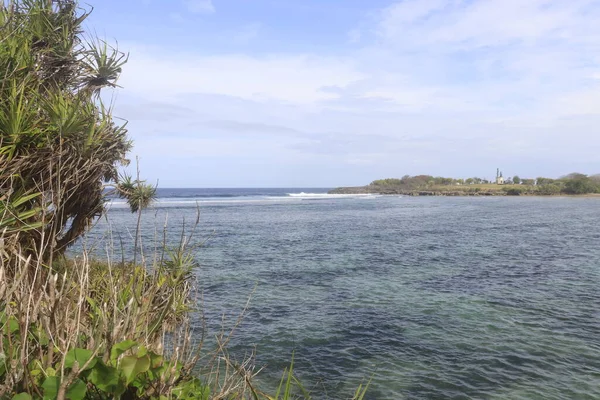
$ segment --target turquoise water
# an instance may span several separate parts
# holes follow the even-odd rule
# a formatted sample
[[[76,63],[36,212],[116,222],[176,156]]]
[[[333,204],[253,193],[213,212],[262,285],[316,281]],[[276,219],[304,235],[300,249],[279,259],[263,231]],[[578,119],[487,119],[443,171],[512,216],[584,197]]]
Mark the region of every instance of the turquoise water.
[[[323,190],[276,189],[248,191],[232,190],[164,190],[154,208],[146,212],[143,231],[147,244],[153,240],[168,214],[168,236],[176,242],[184,217],[187,225],[195,219],[197,201],[201,212],[198,240],[209,239],[196,254],[200,265],[196,273],[204,293],[204,305],[211,332],[217,332],[224,314],[226,325],[234,322],[255,287],[250,309],[232,340],[231,353],[239,359],[256,348],[258,367],[265,367],[261,378],[267,382],[277,379],[295,351],[295,369],[317,398],[346,398],[365,377],[373,376],[369,399],[600,399],[600,198],[426,198],[363,196],[325,196]],[[109,213],[115,236],[121,235],[128,246],[136,218],[117,202]],[[88,238],[93,242],[107,227],[102,221]]]

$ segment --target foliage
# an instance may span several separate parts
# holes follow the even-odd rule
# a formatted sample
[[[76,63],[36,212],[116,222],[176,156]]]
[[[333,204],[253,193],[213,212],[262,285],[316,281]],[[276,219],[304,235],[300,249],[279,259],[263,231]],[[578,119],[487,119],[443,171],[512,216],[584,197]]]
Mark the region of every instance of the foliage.
[[[387,178],[389,179],[382,179],[373,181],[370,185],[375,186],[392,186],[401,185],[404,183],[404,179],[405,178],[401,179]]]
[[[437,177],[426,175],[410,176],[406,175],[400,179],[391,178],[389,179],[375,180],[369,185],[374,188],[386,188],[401,187],[405,189],[427,189],[436,186],[447,186],[465,183],[464,180],[444,177]]]
[[[558,184],[552,183],[548,183],[546,184],[542,184],[537,186],[537,191],[539,194],[546,195],[553,195],[560,194],[562,189],[562,187]]]
[[[600,174],[588,176],[580,173],[572,173],[559,179],[539,177],[535,179],[525,179],[515,175],[512,179],[507,179],[504,185],[488,185],[486,180],[475,177],[464,179],[443,178],[426,175],[410,176],[406,175],[400,179],[393,178],[373,181],[367,188],[370,193],[395,194],[393,193],[426,195],[436,194],[467,195],[488,195],[492,194],[517,195],[550,195],[567,194],[576,195],[600,193]]]
[[[161,257],[163,261],[153,266],[114,265],[109,262],[92,262],[85,253],[82,258],[73,260],[57,259],[49,271],[36,257],[24,257],[16,246],[4,248],[5,255],[0,260],[0,359],[0,398],[26,393],[34,398],[54,399],[113,398],[129,393],[129,397],[141,398],[145,396],[180,398],[178,390],[183,393],[188,384],[203,388],[189,376],[198,357],[191,343],[190,312],[196,304],[191,296],[190,273],[194,265],[189,258],[166,254]],[[180,350],[165,355],[165,348]],[[17,260],[9,264],[6,260]]]
[[[256,389],[253,382],[255,374],[251,358],[237,364],[228,357],[226,347],[232,332],[217,334],[215,350],[204,350],[204,328],[191,325],[192,316],[197,318],[192,276],[195,261],[188,248],[189,238],[182,234],[181,243],[172,250],[163,242],[151,262],[136,263],[141,213],[154,200],[155,188],[136,176],[118,175],[117,167],[129,164],[126,155],[131,146],[124,124],[117,124],[101,99],[102,89],[115,87],[128,56],[99,39],[84,40],[81,26],[90,13],[79,8],[76,0],[16,0],[0,3],[0,227],[0,399],[35,400],[130,399],[267,399],[274,398]],[[132,212],[139,214],[133,262],[93,261],[86,252],[67,260],[65,250],[85,233],[94,219],[103,214],[108,185],[129,203]],[[286,400],[299,395],[309,398],[290,368],[285,374],[285,390],[274,397]],[[360,386],[355,397],[362,400],[367,387]]]
[[[117,188],[117,193],[119,197],[127,199],[132,213],[136,213],[150,206],[156,195],[156,187],[149,185],[144,180],[134,179],[129,175],[123,175],[120,179]]]
[[[600,185],[596,182],[585,175],[581,174],[571,174],[569,179],[563,179],[564,183],[564,192],[570,194],[584,194],[600,192]]]
[[[205,349],[203,338],[192,326],[196,302],[193,296],[192,273],[195,263],[187,247],[189,236],[172,250],[164,250],[164,254],[157,254],[152,265],[115,264],[90,260],[85,252],[78,258],[56,260],[48,274],[45,266],[33,257],[25,257],[7,247],[10,259],[17,259],[16,269],[9,272],[4,262],[0,263],[0,398],[76,400],[109,399],[273,399],[284,400],[311,397],[293,373],[293,363],[284,373],[280,387],[274,396],[259,390],[254,383],[256,374],[251,357],[239,364],[229,358],[226,346],[235,327],[227,334],[223,332],[216,336],[215,349]],[[368,386],[361,385],[356,392],[354,399],[363,399]]]
[[[536,184],[538,185],[542,185],[554,183],[555,181],[554,179],[542,177],[538,177],[537,179],[536,177]]]
[[[103,104],[100,97],[101,89],[115,87],[127,56],[100,40],[84,40],[81,26],[90,13],[81,9],[75,0],[18,0],[0,3],[0,74],[2,81],[0,88],[0,212],[3,216],[3,226],[9,229],[8,235],[19,231],[19,241],[23,248],[44,248],[50,251],[49,241],[54,240],[58,244],[51,247],[55,254],[60,254],[84,233],[93,219],[104,211],[105,183],[118,180],[117,167],[128,163],[125,155],[131,147],[124,124],[115,123],[110,108]],[[39,255],[50,260],[53,255],[45,252]],[[12,219],[5,218],[6,213],[12,214]],[[47,242],[40,246],[43,237]]]
[[[517,186],[503,186],[502,189],[506,194],[506,195],[513,196],[518,196],[524,193],[525,193],[525,189],[522,188]]]

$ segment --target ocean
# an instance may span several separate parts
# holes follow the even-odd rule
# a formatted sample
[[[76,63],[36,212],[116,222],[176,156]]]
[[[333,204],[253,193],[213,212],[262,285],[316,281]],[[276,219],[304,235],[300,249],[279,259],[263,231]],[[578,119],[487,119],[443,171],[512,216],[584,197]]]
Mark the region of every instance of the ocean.
[[[167,239],[176,244],[184,226],[189,229],[200,212],[196,241],[203,244],[196,252],[199,267],[195,271],[203,296],[203,306],[211,334],[218,332],[224,315],[225,325],[232,326],[251,294],[250,309],[231,340],[230,353],[239,359],[255,350],[257,367],[264,367],[260,380],[273,386],[294,355],[294,370],[316,398],[348,398],[362,381],[373,377],[367,399],[600,399],[600,198],[532,197],[426,197],[327,195],[327,189],[295,189],[159,189],[157,201],[144,215],[142,231],[148,252],[166,224]],[[101,219],[86,239],[88,246],[99,241],[111,226],[113,239],[119,237],[130,248],[137,218],[117,199],[109,205],[108,219]]]

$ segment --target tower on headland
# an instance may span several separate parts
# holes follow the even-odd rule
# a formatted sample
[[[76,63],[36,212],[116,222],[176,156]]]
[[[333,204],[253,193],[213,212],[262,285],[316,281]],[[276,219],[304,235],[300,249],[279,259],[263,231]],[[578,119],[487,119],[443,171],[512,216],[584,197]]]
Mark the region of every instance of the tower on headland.
[[[496,184],[501,185],[505,183],[504,180],[502,172],[497,168],[496,180]]]

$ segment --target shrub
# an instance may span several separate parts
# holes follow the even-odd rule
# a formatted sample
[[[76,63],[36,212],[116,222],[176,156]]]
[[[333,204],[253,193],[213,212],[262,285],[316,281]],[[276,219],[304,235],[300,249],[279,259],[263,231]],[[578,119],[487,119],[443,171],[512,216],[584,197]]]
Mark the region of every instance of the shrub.
[[[104,207],[105,183],[118,180],[117,167],[127,163],[126,154],[131,147],[124,124],[115,124],[109,108],[102,103],[100,95],[102,89],[114,87],[128,57],[103,41],[83,39],[81,27],[88,14],[73,0],[17,0],[0,4],[0,74],[0,172],[0,212],[17,209],[14,219],[2,223],[11,232],[19,232],[18,238],[25,252],[28,248],[47,249],[39,255],[47,259],[52,257],[49,251],[60,254],[84,233],[93,219],[102,214]],[[41,246],[43,238],[57,242],[52,246]],[[33,230],[24,227],[39,227],[43,219],[43,229]]]
[[[597,185],[593,180],[583,174],[582,176],[577,176],[571,179],[568,179],[565,181],[564,192],[570,194],[583,194],[594,193],[598,191],[600,187],[600,185]]]
[[[169,258],[152,270],[142,266],[116,265],[109,262],[92,262],[86,257],[69,261],[64,260],[56,261],[50,271],[31,257],[24,258],[17,248],[4,248],[11,260],[18,260],[10,264],[10,270],[4,262],[0,266],[0,353],[0,399],[21,394],[21,398],[37,398],[52,399],[117,398],[126,394],[128,398],[161,397],[183,398],[181,393],[193,385],[195,390],[208,394],[209,387],[191,377],[190,372],[198,358],[197,349],[192,346],[190,312],[195,306],[190,283],[190,265],[180,264],[166,268]]]
[[[525,191],[523,188],[519,187],[511,187],[505,186],[501,189],[507,194],[505,195],[514,196],[518,196],[524,193]]]
[[[557,184],[552,183],[550,184],[546,184],[540,185],[537,187],[537,191],[539,194],[546,195],[552,195],[559,194],[562,190],[561,186]]]

